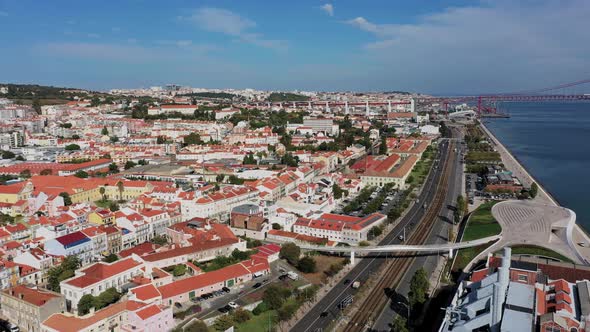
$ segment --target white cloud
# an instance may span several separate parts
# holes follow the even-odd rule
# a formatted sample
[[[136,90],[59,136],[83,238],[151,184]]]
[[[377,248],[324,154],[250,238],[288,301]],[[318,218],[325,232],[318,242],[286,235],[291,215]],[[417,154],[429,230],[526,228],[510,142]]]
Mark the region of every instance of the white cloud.
[[[481,5],[448,8],[440,12],[419,17],[415,23],[405,24],[376,23],[361,16],[345,22],[374,36],[374,40],[364,45],[365,57],[381,65],[384,71],[374,80],[385,82],[398,76],[416,88],[425,87],[431,91],[441,92],[475,89],[486,92],[502,91],[547,85],[570,80],[582,79],[590,64],[590,44],[579,42],[587,39],[588,23],[587,18],[590,14],[590,2],[584,0],[544,1],[519,3],[505,0],[484,1]]]
[[[119,27],[112,27],[111,30],[113,32],[120,32],[121,30],[121,28]]]
[[[287,47],[286,41],[267,39],[261,34],[250,31],[258,25],[255,22],[236,13],[225,9],[205,7],[197,10],[189,18],[179,18],[185,20],[189,20],[201,28],[208,31],[220,33],[237,38],[237,40],[259,46],[277,50],[285,50]]]
[[[0,11],[0,17],[5,17],[9,16],[8,12],[4,11]]]
[[[90,33],[86,35],[90,38],[100,38],[100,34],[94,33]]]
[[[329,4],[325,4],[319,8],[321,9],[325,12],[330,16],[334,16],[334,7],[333,5],[328,3]]]

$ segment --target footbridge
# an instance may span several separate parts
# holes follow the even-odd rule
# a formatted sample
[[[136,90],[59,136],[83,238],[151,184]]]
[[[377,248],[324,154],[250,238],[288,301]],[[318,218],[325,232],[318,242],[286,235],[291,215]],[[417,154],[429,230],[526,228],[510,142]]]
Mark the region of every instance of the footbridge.
[[[495,235],[479,239],[469,241],[453,243],[441,244],[408,245],[399,244],[376,246],[354,247],[338,247],[316,246],[311,246],[301,245],[300,248],[304,250],[329,252],[332,253],[350,253],[351,263],[354,265],[355,253],[389,252],[415,252],[428,253],[449,252],[449,258],[452,258],[455,251],[464,248],[475,247],[499,240],[502,235]]]

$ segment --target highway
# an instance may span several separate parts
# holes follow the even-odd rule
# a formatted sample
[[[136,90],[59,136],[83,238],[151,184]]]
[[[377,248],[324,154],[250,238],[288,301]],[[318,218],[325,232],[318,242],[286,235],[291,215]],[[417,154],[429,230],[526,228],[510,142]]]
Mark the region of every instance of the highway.
[[[429,203],[433,200],[435,193],[438,189],[436,186],[443,171],[442,165],[447,161],[449,154],[447,141],[443,141],[439,146],[439,151],[438,156],[440,160],[437,167],[431,171],[424,185],[424,189],[418,197],[419,203],[412,206],[408,212],[393,229],[378,245],[400,244],[402,242],[397,238],[403,233],[405,227],[407,235],[420,222],[425,214],[424,203]],[[351,295],[354,296],[355,290],[341,282],[333,287],[315,306],[311,308],[308,312],[292,329],[294,331],[323,331],[331,322],[339,319],[340,311],[337,306],[343,299]],[[375,273],[383,263],[383,259],[387,257],[386,254],[380,253],[370,258],[361,259],[344,278],[353,281],[360,281],[363,285],[371,274]],[[320,317],[321,312],[328,312],[327,317]]]

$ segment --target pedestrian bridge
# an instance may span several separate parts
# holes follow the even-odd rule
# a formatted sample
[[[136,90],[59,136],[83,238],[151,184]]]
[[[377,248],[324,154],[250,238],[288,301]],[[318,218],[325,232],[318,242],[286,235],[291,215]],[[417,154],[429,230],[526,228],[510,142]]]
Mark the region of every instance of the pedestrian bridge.
[[[354,257],[355,253],[389,252],[424,252],[431,253],[448,251],[451,259],[455,250],[483,245],[500,239],[502,235],[495,235],[479,239],[469,241],[454,243],[415,245],[405,245],[401,244],[376,246],[354,247],[339,247],[311,246],[301,245],[300,248],[305,250],[320,251],[334,253],[351,253],[351,262],[354,262]]]

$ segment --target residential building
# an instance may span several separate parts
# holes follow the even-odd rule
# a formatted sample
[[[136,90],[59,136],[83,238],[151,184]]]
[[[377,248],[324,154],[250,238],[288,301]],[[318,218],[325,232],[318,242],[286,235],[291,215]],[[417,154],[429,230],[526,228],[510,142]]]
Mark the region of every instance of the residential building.
[[[300,217],[293,226],[293,232],[300,234],[307,235],[318,238],[325,238],[331,241],[353,245],[358,245],[359,242],[366,241],[372,228],[381,225],[388,217],[379,213],[375,213],[362,218],[350,216],[326,213],[314,218],[306,218]]]
[[[75,276],[60,282],[61,293],[63,294],[67,302],[69,308],[76,310],[79,301],[83,295],[89,294],[96,296],[110,288],[114,288],[121,292],[130,286],[128,284],[134,277],[143,275],[144,264],[140,257],[132,256],[110,263],[99,262],[89,266],[77,270]]]
[[[22,285],[18,285],[3,291],[0,299],[2,315],[8,319],[12,323],[19,326],[22,329],[29,332],[37,332],[41,331],[41,323],[46,319],[53,314],[65,311],[65,302],[64,298],[61,294],[38,288],[29,288]]]

